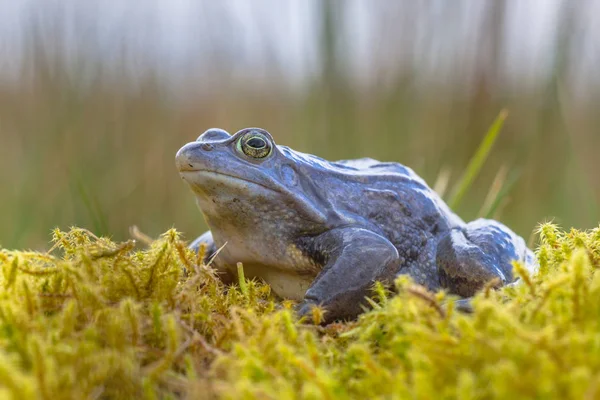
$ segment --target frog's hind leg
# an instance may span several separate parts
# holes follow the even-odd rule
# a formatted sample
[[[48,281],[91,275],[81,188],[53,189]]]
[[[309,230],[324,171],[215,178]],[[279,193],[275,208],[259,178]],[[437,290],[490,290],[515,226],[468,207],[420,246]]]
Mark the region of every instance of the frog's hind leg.
[[[533,265],[533,254],[526,246],[524,240],[498,221],[479,219],[461,228],[452,229],[440,239],[437,250],[436,261],[441,286],[447,289],[452,293],[465,297],[472,296],[487,283],[494,279],[499,279],[499,286],[514,282],[512,262],[516,260],[522,262],[530,269]]]

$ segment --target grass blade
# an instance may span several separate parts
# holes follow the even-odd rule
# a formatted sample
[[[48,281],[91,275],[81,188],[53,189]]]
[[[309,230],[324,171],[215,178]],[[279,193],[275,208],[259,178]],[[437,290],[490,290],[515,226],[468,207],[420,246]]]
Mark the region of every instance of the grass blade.
[[[447,167],[442,167],[433,186],[433,189],[442,199],[445,195],[451,175],[451,170]]]
[[[73,189],[75,189],[90,218],[96,234],[103,236],[108,235],[109,230],[106,216],[103,212],[101,207],[97,199],[89,194],[82,180],[76,174],[71,174],[72,177],[71,182]]]
[[[508,115],[508,111],[504,108],[499,114],[487,132],[477,150],[471,159],[464,173],[452,192],[451,196],[448,202],[449,206],[453,209],[459,205],[462,199],[479,173],[489,154],[492,147],[495,142],[504,122]]]
[[[245,297],[249,296],[248,295],[248,289],[245,277],[243,268],[243,264],[239,261],[237,264],[237,269],[239,282],[240,290]]]
[[[509,171],[508,167],[504,164],[499,170],[492,184],[484,202],[478,214],[478,217],[485,218],[496,218],[495,214],[501,204],[518,180],[520,176],[520,170],[515,170]]]

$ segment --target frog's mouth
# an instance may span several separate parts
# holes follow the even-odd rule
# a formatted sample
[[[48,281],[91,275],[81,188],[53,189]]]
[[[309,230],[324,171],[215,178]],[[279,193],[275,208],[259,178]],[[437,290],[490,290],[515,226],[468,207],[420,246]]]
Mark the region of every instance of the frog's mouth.
[[[247,188],[248,184],[258,186],[264,189],[274,192],[279,192],[275,188],[243,177],[220,171],[201,169],[193,169],[184,169],[180,170],[180,174],[185,181],[191,186],[201,189],[205,187],[208,182],[236,188],[244,189]]]

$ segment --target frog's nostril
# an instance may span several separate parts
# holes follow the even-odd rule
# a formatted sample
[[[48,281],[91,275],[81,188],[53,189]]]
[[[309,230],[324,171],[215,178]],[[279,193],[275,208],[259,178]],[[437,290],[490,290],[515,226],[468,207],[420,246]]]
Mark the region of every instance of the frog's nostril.
[[[203,143],[201,146],[201,148],[205,151],[212,151],[214,148],[215,147],[211,144],[207,143]]]

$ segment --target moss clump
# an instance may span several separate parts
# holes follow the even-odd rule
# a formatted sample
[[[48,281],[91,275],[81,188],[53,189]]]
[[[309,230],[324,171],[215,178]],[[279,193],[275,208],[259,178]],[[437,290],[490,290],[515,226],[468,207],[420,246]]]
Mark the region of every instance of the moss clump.
[[[47,253],[0,250],[0,398],[28,399],[135,398],[382,398],[600,398],[600,230],[563,232],[547,223],[540,227],[539,274],[530,277],[520,265],[515,266],[524,284],[499,290],[485,290],[474,299],[474,314],[458,313],[444,293],[432,294],[402,278],[397,280],[398,294],[391,298],[379,285],[373,290],[372,309],[356,321],[320,327],[297,321],[287,302],[280,303],[271,296],[268,285],[246,280],[242,286],[224,287],[209,267],[201,266],[173,229],[142,251],[136,251],[133,242],[115,243],[80,229],[54,233],[55,249]]]

